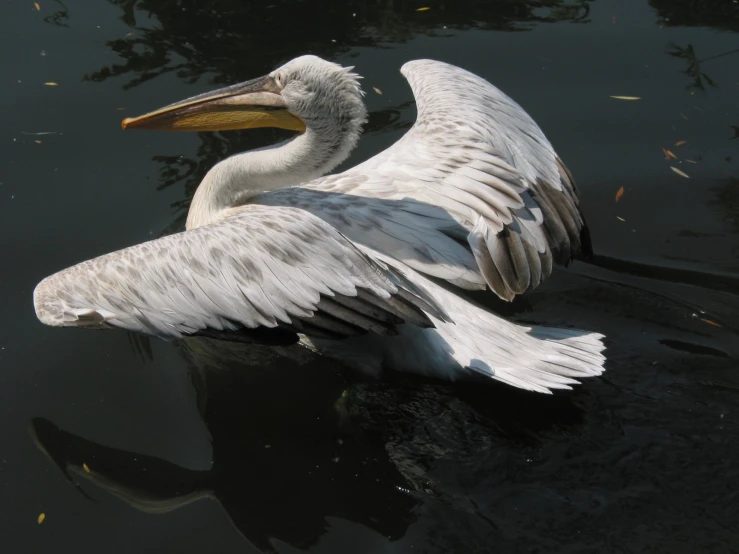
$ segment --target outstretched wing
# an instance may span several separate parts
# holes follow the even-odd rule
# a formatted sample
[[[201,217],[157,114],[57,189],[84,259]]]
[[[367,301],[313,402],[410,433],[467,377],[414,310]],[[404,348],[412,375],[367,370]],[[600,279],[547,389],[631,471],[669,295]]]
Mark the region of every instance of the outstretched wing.
[[[302,187],[266,193],[251,200],[260,204],[298,206],[324,219],[354,241],[400,260],[417,270],[469,289],[489,287],[505,300],[534,287],[550,274],[553,262],[567,264],[580,249],[590,249],[573,179],[536,123],[519,105],[484,79],[457,67],[427,59],[406,63],[401,70],[413,89],[419,113],[412,129],[390,148],[344,173],[321,178]]]
[[[220,222],[131,247],[74,266],[42,280],[34,292],[35,311],[42,322],[55,326],[106,327],[113,326],[171,339],[196,333],[235,340],[259,338],[255,330],[267,328],[287,334],[303,333],[312,337],[341,338],[371,330],[381,334],[394,334],[397,324],[408,322],[427,327],[433,326],[425,312],[445,320],[443,310],[392,267],[370,258],[324,221],[297,208],[246,206],[230,210]]]

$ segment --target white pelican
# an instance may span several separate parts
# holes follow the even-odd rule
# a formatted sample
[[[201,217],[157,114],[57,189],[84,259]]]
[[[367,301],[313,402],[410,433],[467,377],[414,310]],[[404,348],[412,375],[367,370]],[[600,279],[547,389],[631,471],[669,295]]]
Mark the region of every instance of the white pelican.
[[[456,295],[453,288],[490,289],[506,301],[534,287],[550,274],[553,262],[567,264],[578,250],[590,248],[573,179],[540,129],[519,105],[485,80],[458,67],[431,60],[410,61],[401,68],[416,97],[418,116],[412,128],[390,148],[344,173],[323,177],[347,157],[357,142],[367,114],[357,74],[314,56],[301,56],[261,78],[206,93],[123,122],[124,128],[202,131],[272,127],[295,130],[299,134],[280,144],[234,155],[213,166],[194,194],[185,231],[86,261],[42,280],[33,293],[37,316],[45,325],[96,328],[117,327],[170,339],[194,334],[230,340],[285,343],[299,340],[313,349],[373,373],[384,367],[453,379],[467,375],[481,375],[539,393],[569,387],[577,378],[598,375],[603,371],[603,335],[583,331],[512,324]]]

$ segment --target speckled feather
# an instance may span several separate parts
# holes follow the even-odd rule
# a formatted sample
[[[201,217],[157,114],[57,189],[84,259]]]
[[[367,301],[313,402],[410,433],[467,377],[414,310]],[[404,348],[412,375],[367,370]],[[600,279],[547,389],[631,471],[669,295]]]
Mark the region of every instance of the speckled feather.
[[[84,262],[49,277],[39,284],[34,294],[37,313],[44,323],[57,326],[105,327],[113,326],[166,338],[176,338],[204,330],[233,331],[243,328],[276,327],[328,338],[352,336],[371,330],[379,334],[393,334],[400,323],[409,322],[425,327],[432,324],[423,310],[443,318],[444,311],[430,298],[421,298],[418,290],[409,290],[402,276],[386,264],[373,261],[322,220],[297,208],[245,206],[233,209],[220,222],[138,245]]]

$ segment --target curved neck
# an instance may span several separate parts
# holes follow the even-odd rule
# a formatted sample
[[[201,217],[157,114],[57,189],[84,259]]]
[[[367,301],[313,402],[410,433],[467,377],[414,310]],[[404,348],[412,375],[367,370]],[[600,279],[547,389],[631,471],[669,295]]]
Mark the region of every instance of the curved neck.
[[[215,165],[206,175],[196,191],[189,209],[186,226],[188,230],[214,222],[223,210],[247,203],[250,198],[259,193],[305,183],[330,171],[347,157],[356,144],[361,131],[361,121],[355,126],[345,126],[342,130],[332,129],[316,130],[309,127],[306,132],[282,143],[232,156]]]

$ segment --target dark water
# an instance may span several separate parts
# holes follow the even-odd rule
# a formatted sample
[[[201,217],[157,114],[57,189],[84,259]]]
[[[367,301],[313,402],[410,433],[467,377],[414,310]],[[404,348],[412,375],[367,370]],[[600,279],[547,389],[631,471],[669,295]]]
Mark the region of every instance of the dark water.
[[[739,34],[739,4],[732,0],[466,1],[289,1],[165,0],[51,1],[6,0],[0,10],[2,124],[0,128],[0,415],[2,419],[0,548],[4,552],[298,552],[345,553],[556,552],[739,552],[739,341]],[[349,163],[354,164],[395,141],[414,120],[413,96],[396,69],[409,58],[432,57],[460,65],[488,78],[518,100],[539,122],[579,182],[598,257],[558,272],[535,293],[500,309],[516,320],[594,329],[609,335],[607,373],[570,392],[548,398],[503,387],[455,386],[394,375],[368,383],[300,350],[224,349],[202,340],[176,344],[131,340],[126,334],[44,328],[34,317],[31,290],[42,277],[70,264],[180,228],[194,186],[213,163],[233,152],[278,140],[274,131],[191,135],[122,133],[119,120],[215,86],[255,77],[307,51],[352,66],[363,75],[371,116],[365,138]],[[610,95],[640,96],[638,101],[615,100]],[[663,147],[679,158],[666,160]]]

